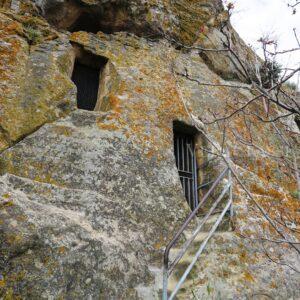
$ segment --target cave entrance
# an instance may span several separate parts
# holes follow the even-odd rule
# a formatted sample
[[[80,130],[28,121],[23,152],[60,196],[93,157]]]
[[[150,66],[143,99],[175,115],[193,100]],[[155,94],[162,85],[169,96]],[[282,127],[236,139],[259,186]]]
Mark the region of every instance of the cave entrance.
[[[79,17],[68,29],[71,32],[84,31],[93,33],[97,33],[99,31],[104,31],[104,28],[102,27],[100,22],[99,19],[101,20],[101,17],[100,17],[95,14],[84,12]]]
[[[143,36],[155,38],[161,37],[161,31],[155,26],[146,21],[146,11],[142,12],[143,16],[145,13],[145,18],[137,18],[133,17],[133,13],[131,8],[126,1],[88,1],[70,0],[66,1],[42,0],[37,5],[48,22],[59,30],[65,30],[73,32],[83,31],[93,33],[102,32],[107,34],[111,34],[117,32],[128,32],[133,33],[139,36]]]
[[[102,1],[101,3],[93,4],[84,4],[77,0],[61,1],[45,0],[43,5],[41,7],[44,17],[54,26],[59,29],[67,30],[71,32],[84,31],[94,33],[96,33],[100,31],[108,34],[120,31],[140,32],[144,32],[148,24],[135,25],[130,14],[130,10],[127,4],[122,3],[122,1]]]
[[[175,121],[173,126],[174,138],[174,151],[176,164],[178,171],[181,183],[185,197],[191,209],[193,210],[197,207],[198,203],[198,191],[197,184],[198,186],[197,171],[197,163],[195,147],[196,138],[197,130],[194,128],[183,123]]]
[[[93,53],[86,51],[81,47],[74,47],[76,55],[72,77],[72,81],[74,82],[77,88],[77,108],[81,109],[93,111],[95,108],[98,98],[100,83],[101,75],[104,68],[107,62],[107,59],[103,57],[95,55]]]

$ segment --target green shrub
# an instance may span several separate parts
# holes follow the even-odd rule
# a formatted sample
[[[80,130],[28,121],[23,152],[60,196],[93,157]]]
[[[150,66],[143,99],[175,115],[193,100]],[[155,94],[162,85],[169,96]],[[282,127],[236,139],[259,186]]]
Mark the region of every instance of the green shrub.
[[[279,63],[270,61],[271,60],[268,60],[264,62],[265,63],[261,66],[260,71],[261,81],[264,88],[271,88],[272,82],[273,80],[273,84],[274,84],[278,83],[282,69],[281,65]]]

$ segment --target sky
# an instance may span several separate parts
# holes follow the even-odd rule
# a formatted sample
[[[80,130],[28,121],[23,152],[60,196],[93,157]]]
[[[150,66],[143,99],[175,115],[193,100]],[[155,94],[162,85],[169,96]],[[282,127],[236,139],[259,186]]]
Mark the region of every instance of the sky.
[[[278,50],[284,50],[298,47],[293,31],[294,27],[298,33],[298,37],[300,38],[300,4],[299,6],[297,14],[293,15],[291,9],[287,6],[288,0],[232,0],[235,6],[231,21],[234,27],[247,44],[249,44],[255,49],[258,54],[262,55],[258,41],[259,38],[264,36],[269,35],[278,41]],[[278,56],[277,61],[285,67],[293,68],[294,67],[300,66],[300,51]],[[300,88],[300,82],[298,82],[298,76],[294,76],[292,80],[293,82],[298,83],[298,87]],[[290,2],[294,2],[296,0],[290,0]]]

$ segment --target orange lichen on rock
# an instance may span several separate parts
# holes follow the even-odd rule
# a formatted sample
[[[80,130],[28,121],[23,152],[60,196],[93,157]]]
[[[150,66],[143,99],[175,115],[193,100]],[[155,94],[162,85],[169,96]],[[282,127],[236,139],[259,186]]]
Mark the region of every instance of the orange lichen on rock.
[[[121,103],[118,97],[115,95],[110,94],[108,98],[108,99],[110,106],[111,110],[115,112],[116,113],[121,113]]]
[[[284,199],[286,196],[287,195],[283,192],[279,192],[277,189],[269,187],[266,185],[263,186],[263,187],[258,184],[252,184],[250,188],[251,192],[255,194],[266,196],[270,197],[270,198],[278,200],[280,199]]]
[[[121,128],[117,125],[112,123],[111,124],[103,123],[98,123],[99,128],[103,129],[104,130],[113,131],[118,130]]]
[[[90,40],[90,36],[87,32],[81,31],[77,32],[73,32],[70,36],[70,40],[73,42],[79,42],[81,44],[88,45]]]
[[[58,248],[58,250],[59,254],[64,255],[62,254],[66,254],[67,250],[68,249],[64,246],[62,246]]]
[[[251,282],[255,282],[255,280],[253,276],[252,276],[250,272],[245,272],[243,275],[243,277],[246,281]]]

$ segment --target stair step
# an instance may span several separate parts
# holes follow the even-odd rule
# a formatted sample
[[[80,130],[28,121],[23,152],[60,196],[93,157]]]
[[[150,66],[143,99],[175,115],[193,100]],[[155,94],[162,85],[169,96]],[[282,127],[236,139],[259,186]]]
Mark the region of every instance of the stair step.
[[[201,242],[207,237],[208,233],[209,232],[206,232],[200,231],[195,238],[193,242],[193,243],[200,242]],[[187,240],[191,238],[193,234],[193,232],[191,231],[186,231],[185,233],[184,231],[184,236],[186,239]]]
[[[213,214],[215,215],[211,215],[203,225],[201,229],[201,231],[206,232],[210,231],[212,227],[215,223],[220,215],[221,214]],[[223,219],[219,225],[217,229],[217,231],[226,231],[231,230],[230,225],[230,217],[225,215]],[[202,221],[204,217],[199,217],[197,221],[198,225]]]
[[[194,257],[200,246],[200,245],[207,235],[207,233],[201,233],[200,231],[198,238],[197,236],[195,240],[190,246],[190,247],[177,264],[170,278],[170,282],[173,281],[175,282],[175,286],[179,279],[192,261]],[[212,238],[217,239],[221,238],[225,240],[232,238],[232,232],[215,232]],[[201,262],[201,257],[204,257],[209,254],[209,250],[205,248],[202,253],[198,259],[198,261],[192,270],[190,275],[193,277],[193,272],[197,272],[197,264]],[[181,250],[181,248],[173,248],[170,252],[170,261],[174,260]],[[194,284],[192,280],[187,280],[182,287],[186,287],[189,286],[188,283]]]
[[[187,293],[186,289],[181,289],[183,290],[179,290],[175,297],[172,299],[177,300],[186,300],[191,298],[188,297],[189,293]],[[159,291],[159,297],[160,295],[159,299],[163,298],[162,297],[162,290]],[[168,296],[170,296],[172,292],[172,290],[168,290]]]
[[[199,232],[198,234],[184,255],[178,263],[179,264],[185,263],[187,262],[191,262],[195,254],[198,250],[199,249],[201,244],[205,239],[208,235],[208,232]],[[172,262],[176,257],[182,249],[180,246],[178,247],[170,249],[169,260]],[[232,232],[215,232],[211,238],[221,238],[228,239],[232,234]],[[185,233],[186,238],[190,238],[192,235],[191,231],[187,233]],[[207,253],[207,249],[205,247],[202,253],[204,254]]]
[[[215,214],[210,216],[201,229],[201,230],[197,235],[186,252],[177,264],[171,275],[169,279],[168,285],[169,295],[173,292],[178,282],[187,268],[193,260],[196,253],[199,249],[202,243],[207,237],[211,229],[221,214]],[[210,255],[209,244],[208,242],[208,247],[205,247],[197,262],[191,271],[186,280],[182,285],[175,298],[179,300],[184,299],[190,299],[192,290],[195,286],[199,285],[199,277],[203,272],[201,264],[201,261],[205,256]],[[217,230],[210,239],[217,239],[220,244],[231,238],[233,233],[231,231],[229,215],[224,217]],[[188,229],[183,232],[183,237],[176,247],[171,249],[170,254],[170,262],[172,262],[180,252],[182,250],[183,242],[190,239],[193,234],[193,230]],[[198,218],[197,222],[200,223],[203,218]]]
[[[199,232],[190,246],[191,247],[193,248],[196,247],[202,243],[207,236],[208,233],[206,232]],[[178,247],[174,248],[171,249],[170,254],[170,260],[173,260],[175,257],[179,252],[182,248],[180,247],[184,245],[179,244]],[[185,232],[184,235],[186,240],[190,239],[192,235],[192,232]]]
[[[187,279],[182,285],[180,291],[179,289],[178,294],[182,293],[187,289],[194,285],[195,283],[193,279]],[[168,289],[168,293],[171,294],[174,290],[178,282],[178,278],[176,278],[175,276],[169,280]]]
[[[219,214],[215,214],[211,216],[210,216],[206,222],[202,225],[201,230],[198,234],[194,241],[194,243],[199,244],[204,240],[207,235],[207,234],[211,229],[217,220],[219,216]],[[185,230],[177,243],[178,247],[182,246],[186,240],[187,240],[192,237],[193,232],[197,227],[198,226],[194,226],[191,230],[191,228],[185,229]],[[216,232],[227,232],[232,230],[229,217],[225,216],[222,221],[219,225]],[[203,218],[198,218],[198,219],[195,224],[200,224],[200,223]]]

